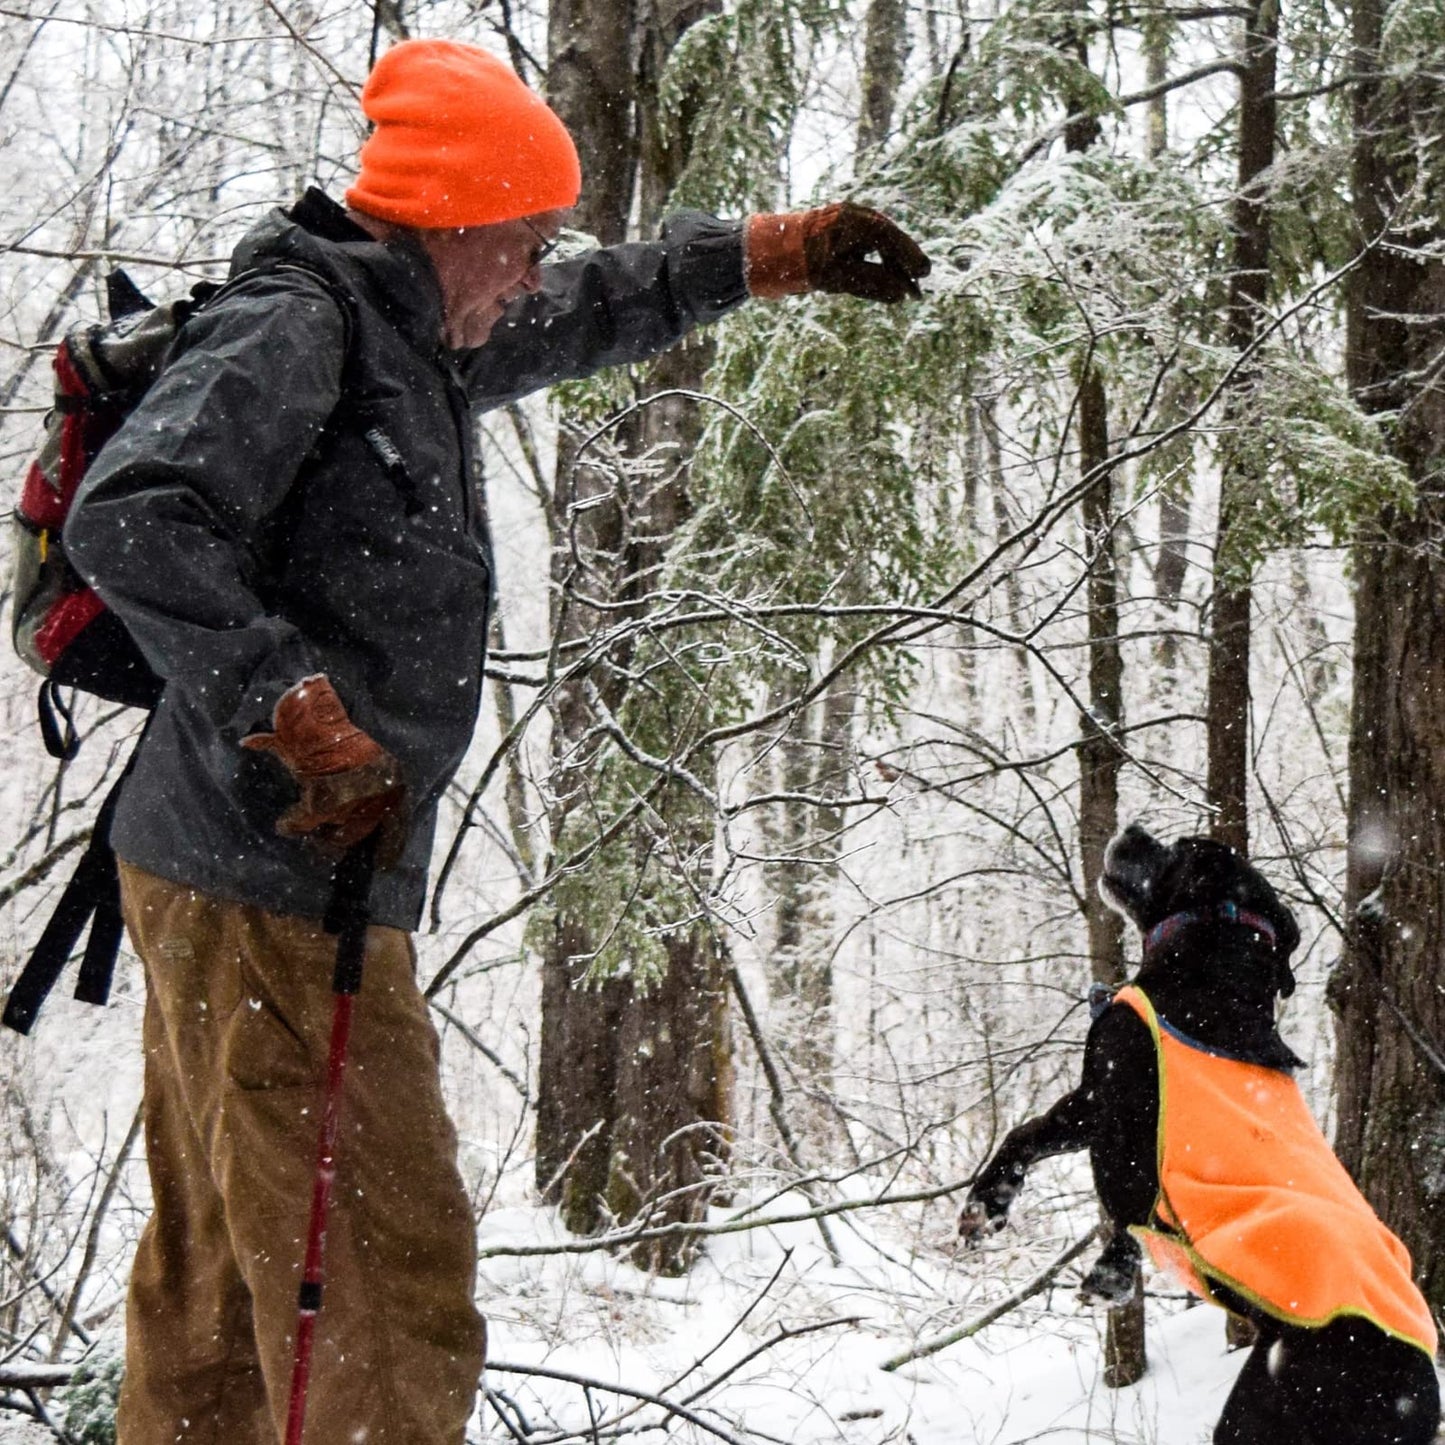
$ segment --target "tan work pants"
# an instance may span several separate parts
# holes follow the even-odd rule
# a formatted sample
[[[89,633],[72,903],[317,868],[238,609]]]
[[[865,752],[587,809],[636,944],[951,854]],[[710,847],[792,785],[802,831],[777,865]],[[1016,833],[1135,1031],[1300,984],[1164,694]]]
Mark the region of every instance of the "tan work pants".
[[[139,1243],[128,1300],[126,1373],[118,1417],[118,1445],[275,1445],[284,1435],[292,1369],[298,1292],[310,1206],[331,1024],[336,940],[313,923],[196,893],[121,863],[122,899],[129,934],[146,967],[144,1128],[155,1209]],[[356,1003],[343,1093],[322,1308],[317,1320],[304,1445],[460,1445],[481,1371],[486,1333],[473,1303],[475,1240],[472,1214],[456,1165],[456,1140],[439,1088],[438,1042],[417,984],[410,937],[396,929],[372,928],[368,935],[364,981]]]

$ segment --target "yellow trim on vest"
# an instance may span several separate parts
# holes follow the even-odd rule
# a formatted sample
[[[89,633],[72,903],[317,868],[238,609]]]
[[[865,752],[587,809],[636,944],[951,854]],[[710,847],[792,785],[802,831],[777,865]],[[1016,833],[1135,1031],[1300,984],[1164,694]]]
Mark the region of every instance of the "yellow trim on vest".
[[[1222,1285],[1277,1319],[1315,1329],[1343,1316],[1358,1316],[1433,1356],[1438,1340],[1429,1308],[1412,1279],[1407,1251],[1379,1220],[1338,1162],[1289,1074],[1215,1053],[1172,1032],[1165,1038],[1151,1001],[1137,986],[1127,986],[1115,996],[1146,1022],[1154,1043],[1159,1082],[1159,1116],[1155,1147],[1159,1186],[1149,1224],[1129,1228],[1157,1262],[1205,1300],[1219,1305],[1210,1284]],[[1191,1216],[1169,1197],[1172,1184],[1205,1234],[1192,1239],[1184,1222]],[[1183,1103],[1170,1111],[1170,1074],[1178,1070]],[[1238,1110],[1248,1127],[1229,1132],[1230,1112]],[[1192,1131],[1169,1148],[1171,1126]],[[1324,1244],[1305,1259],[1311,1233]],[[1224,1133],[1210,1133],[1216,1118],[1216,1109]],[[1323,1258],[1327,1269],[1312,1269],[1314,1259]],[[1277,1178],[1275,1165],[1294,1174]],[[1293,1249],[1279,1241],[1305,1240]],[[1180,1113],[1194,1123],[1177,1124]]]

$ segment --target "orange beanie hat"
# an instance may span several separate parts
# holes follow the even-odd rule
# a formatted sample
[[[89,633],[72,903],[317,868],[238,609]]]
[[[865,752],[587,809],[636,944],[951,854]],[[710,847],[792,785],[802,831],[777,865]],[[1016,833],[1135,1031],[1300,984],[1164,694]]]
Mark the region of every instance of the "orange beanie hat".
[[[390,223],[424,229],[486,225],[573,206],[580,195],[581,170],[575,146],[562,121],[503,61],[476,46],[445,40],[406,40],[394,46],[375,64],[362,93],[362,107],[376,128],[360,150],[360,174],[345,198],[354,209]]]

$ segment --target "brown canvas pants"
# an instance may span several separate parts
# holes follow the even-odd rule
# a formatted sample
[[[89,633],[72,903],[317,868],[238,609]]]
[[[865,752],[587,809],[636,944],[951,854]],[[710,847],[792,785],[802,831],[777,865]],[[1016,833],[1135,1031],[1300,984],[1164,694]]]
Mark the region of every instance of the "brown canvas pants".
[[[337,941],[316,924],[197,893],[120,863],[126,925],[146,971],[144,1110],[154,1213],[139,1242],[128,1300],[126,1373],[118,1415],[118,1445],[275,1445],[283,1437],[290,1387],[300,1274],[309,1214],[332,1013],[331,979]],[[460,1445],[481,1371],[485,1328],[473,1302],[475,1242],[472,1214],[456,1165],[456,1136],[439,1093],[438,1042],[417,984],[410,937],[378,926],[369,931],[363,985],[357,998],[342,1100],[337,1172],[327,1237],[325,1293],[317,1324],[305,1434],[306,1445]]]

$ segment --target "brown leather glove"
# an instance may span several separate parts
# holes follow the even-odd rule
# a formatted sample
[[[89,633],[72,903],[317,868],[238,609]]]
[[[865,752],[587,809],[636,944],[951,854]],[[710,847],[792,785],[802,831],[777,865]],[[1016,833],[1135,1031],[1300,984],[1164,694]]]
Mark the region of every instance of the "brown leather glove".
[[[243,748],[273,753],[290,772],[300,788],[300,799],[280,816],[275,829],[280,836],[307,838],[328,855],[338,856],[377,831],[377,862],[384,867],[396,863],[406,840],[405,792],[398,761],[366,733],[353,724],[326,675],[316,673],[285,691],[273,710],[272,732],[252,734],[242,739]]]
[[[746,223],[745,278],[750,295],[768,300],[809,291],[842,293],[888,303],[922,296],[916,281],[930,273],[932,263],[916,242],[881,212],[846,201],[803,212],[752,215]]]

